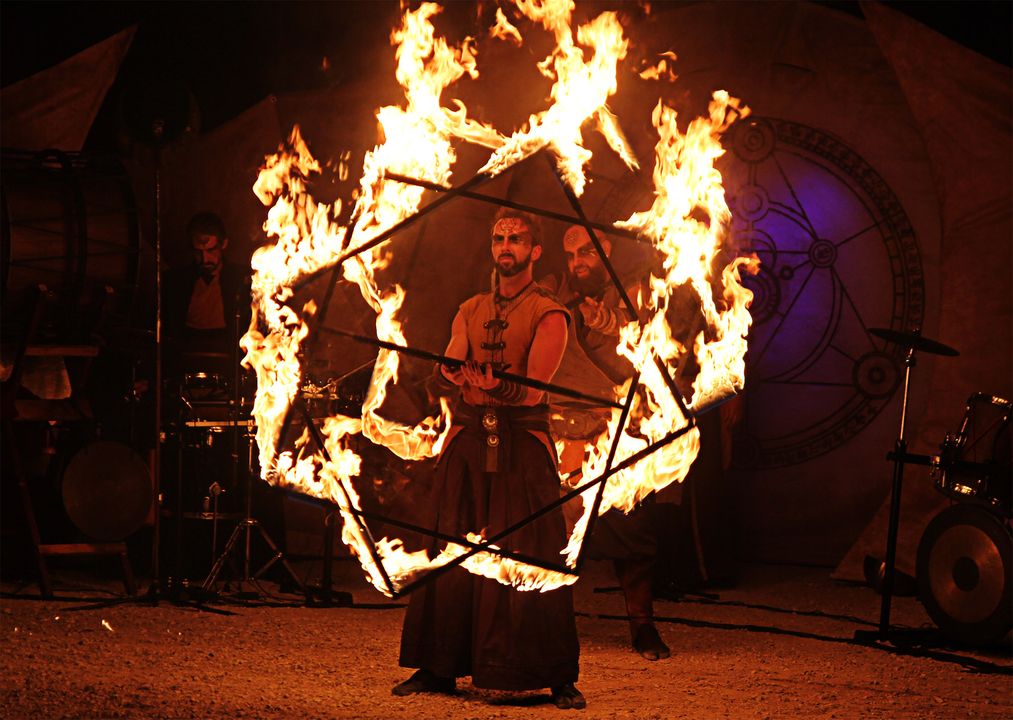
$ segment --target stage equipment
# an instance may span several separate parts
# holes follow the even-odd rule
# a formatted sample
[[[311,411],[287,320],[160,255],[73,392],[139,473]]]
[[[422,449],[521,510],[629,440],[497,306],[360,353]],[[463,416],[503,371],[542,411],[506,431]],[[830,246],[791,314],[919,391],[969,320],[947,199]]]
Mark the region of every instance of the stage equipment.
[[[226,562],[240,538],[244,538],[242,561],[242,576],[237,580],[241,589],[244,584],[255,585],[256,581],[272,566],[279,561],[300,591],[306,596],[306,588],[265,528],[253,517],[252,504],[254,470],[252,460],[252,447],[249,434],[244,433],[247,438],[247,450],[243,473],[245,477],[245,506],[243,519],[239,521],[228,539],[221,554],[216,560],[201,586],[205,593],[213,592],[214,586]],[[236,301],[231,340],[233,373],[228,421],[231,428],[231,487],[237,488],[239,484],[240,452],[239,431],[241,420],[240,415],[249,416],[249,408],[245,408],[240,391],[241,383],[240,348],[239,343],[242,333],[241,303]],[[254,529],[258,531],[261,538],[272,554],[268,561],[255,572],[251,572],[251,542]],[[254,596],[259,597],[261,593],[255,589]],[[251,591],[241,591],[246,597]]]
[[[979,645],[998,642],[1008,635],[1013,625],[1013,542],[1009,522],[985,507],[963,501],[939,513],[928,525],[919,545],[917,559],[919,597],[931,618],[946,636],[962,644]]]
[[[959,352],[955,349],[942,343],[921,336],[920,331],[908,332],[898,331],[886,328],[870,328],[869,333],[902,347],[917,351],[951,357],[959,356]]]
[[[71,460],[63,476],[62,491],[64,506],[69,517],[80,530],[93,539],[104,541],[120,541],[141,527],[150,510],[152,498],[150,474],[145,463],[132,449],[120,443],[100,440],[85,446]]]
[[[305,378],[300,388],[300,393],[311,416],[315,418],[327,418],[338,414],[350,417],[361,417],[363,403],[371,381],[375,360],[371,360],[338,377],[331,377],[325,380],[316,380],[311,377]]]
[[[200,521],[211,525],[210,542],[206,565],[198,565],[200,579],[204,577],[220,552],[219,529],[221,523],[241,520],[244,515],[238,502],[230,502],[234,498],[238,501],[240,495],[235,472],[237,453],[232,450],[237,439],[232,435],[235,429],[243,438],[247,437],[254,423],[250,420],[235,420],[228,398],[221,395],[228,391],[216,386],[202,389],[212,393],[201,400],[188,400],[186,396],[194,394],[192,386],[185,386],[179,394],[181,404],[177,440],[177,471],[180,475],[177,484],[183,494],[182,521]],[[189,532],[181,550],[185,555],[194,551],[193,535]],[[191,556],[186,573],[190,578],[196,567]],[[189,580],[183,580],[188,587],[193,586]],[[201,373],[210,376],[215,373]]]
[[[964,644],[979,645],[1000,641],[1013,628],[1013,538],[1010,527],[1011,507],[1011,488],[1010,401],[980,392],[968,397],[959,431],[946,434],[938,456],[928,457],[937,490],[958,503],[938,514],[927,526],[918,547],[919,598],[938,627],[950,638]]]
[[[115,322],[126,323],[136,305],[139,230],[130,180],[120,163],[113,158],[51,150],[37,153],[4,150],[0,198],[0,294],[2,298],[3,353],[12,370],[2,386],[2,404],[4,451],[10,456],[39,570],[39,582],[43,597],[52,595],[46,559],[55,555],[120,555],[128,594],[134,594],[133,577],[123,542],[58,544],[42,541],[28,484],[28,475],[15,434],[15,425],[89,427],[94,421],[89,402],[83,393],[100,346],[96,339]]]
[[[88,327],[82,314],[89,298],[96,299],[97,291],[108,286],[114,290],[113,307],[104,307],[102,312],[125,315],[134,307],[138,280],[139,229],[136,206],[129,176],[117,159],[51,150],[35,153],[4,149],[3,154],[2,198],[0,202],[0,286],[2,290],[5,336],[27,320],[26,294],[41,284],[56,295],[55,303],[40,328],[44,337],[80,339],[81,332]]]
[[[932,472],[937,490],[957,501],[978,503],[1008,518],[1013,516],[1011,465],[1010,425],[1011,407],[1010,401],[983,393],[974,393],[967,401],[961,426],[957,433],[947,433],[941,446],[940,454]]]
[[[947,356],[960,355],[956,350],[939,342],[922,337],[919,329],[909,332],[900,332],[883,328],[870,328],[869,333],[907,349],[904,361],[905,369],[899,431],[894,450],[886,456],[894,462],[888,530],[884,564],[879,625],[876,631],[855,631],[855,638],[863,640],[888,640],[890,632],[890,615],[894,581],[897,538],[904,464],[913,461],[907,452],[907,442],[905,436],[905,428],[911,373],[916,364],[915,352],[920,349],[926,352]]]

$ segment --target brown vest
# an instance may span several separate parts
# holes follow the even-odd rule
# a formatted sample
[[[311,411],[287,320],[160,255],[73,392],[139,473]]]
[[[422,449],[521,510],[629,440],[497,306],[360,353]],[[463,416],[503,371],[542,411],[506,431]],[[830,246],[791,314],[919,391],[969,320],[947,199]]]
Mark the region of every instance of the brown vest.
[[[520,375],[527,375],[528,354],[537,327],[542,318],[550,312],[563,312],[570,321],[569,312],[552,298],[551,294],[533,282],[526,289],[510,300],[497,299],[496,293],[488,292],[474,296],[461,305],[460,312],[466,324],[469,347],[467,358],[476,360],[481,363],[492,363],[494,368]],[[462,394],[465,402],[474,406],[499,404],[485,392],[467,386]]]

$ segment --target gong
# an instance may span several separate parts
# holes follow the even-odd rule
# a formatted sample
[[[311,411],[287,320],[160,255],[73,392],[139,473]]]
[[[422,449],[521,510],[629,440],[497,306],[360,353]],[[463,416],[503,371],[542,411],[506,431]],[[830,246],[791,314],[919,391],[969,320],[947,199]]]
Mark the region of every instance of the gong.
[[[949,638],[965,644],[980,645],[998,641],[1009,633],[1013,624],[1013,536],[1006,521],[987,509],[975,504],[963,503],[952,506],[941,512],[929,523],[919,544],[917,566],[920,599],[932,619]]]
[[[89,444],[75,454],[65,472],[62,483],[62,493],[65,510],[75,526],[90,538],[108,542],[122,540],[140,527],[150,511],[152,499],[152,485],[148,468],[141,458],[128,446],[115,442],[102,441]]]

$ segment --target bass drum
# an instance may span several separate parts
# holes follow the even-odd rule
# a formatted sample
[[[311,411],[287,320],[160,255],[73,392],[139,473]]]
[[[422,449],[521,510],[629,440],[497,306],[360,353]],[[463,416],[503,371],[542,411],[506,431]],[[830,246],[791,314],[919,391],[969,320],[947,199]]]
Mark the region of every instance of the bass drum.
[[[3,171],[0,187],[0,290],[7,320],[23,318],[24,298],[39,284],[56,293],[58,307],[47,320],[55,336],[73,335],[82,324],[81,312],[108,287],[114,291],[114,306],[101,308],[103,313],[128,314],[138,289],[139,239],[138,215],[130,179],[117,159],[51,150],[37,153],[3,150]]]
[[[919,545],[917,560],[919,598],[932,619],[946,636],[962,644],[983,645],[996,642],[1007,636],[1013,626],[1013,539],[1008,522],[979,505],[965,503],[954,505],[939,513],[928,525]]]

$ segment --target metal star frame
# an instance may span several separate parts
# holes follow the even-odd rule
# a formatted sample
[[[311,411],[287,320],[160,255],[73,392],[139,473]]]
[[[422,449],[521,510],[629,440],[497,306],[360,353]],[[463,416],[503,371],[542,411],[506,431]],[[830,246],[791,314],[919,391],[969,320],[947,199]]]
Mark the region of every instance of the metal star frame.
[[[349,512],[354,518],[361,534],[367,540],[370,554],[392,598],[402,597],[461,564],[477,553],[488,553],[565,575],[579,576],[584,563],[586,541],[592,535],[607,479],[635,465],[685,434],[697,425],[697,417],[725,401],[721,400],[701,409],[690,409],[663,360],[652,352],[655,365],[688,423],[614,465],[615,457],[639,384],[639,372],[634,375],[623,404],[596,397],[602,404],[623,409],[613,437],[604,471],[597,477],[579,485],[545,506],[484,541],[476,542],[354,507],[343,484],[338,482]],[[385,174],[384,179],[416,186],[439,193],[436,199],[374,238],[341,254],[329,264],[301,278],[294,288],[300,288],[330,271],[331,275],[304,352],[308,352],[324,328],[323,324],[343,263],[379,245],[453,199],[461,197],[528,212],[535,215],[579,225],[585,228],[631,320],[639,321],[636,309],[605,252],[597,233],[601,231],[643,242],[637,233],[591,221],[586,215],[576,195],[560,176],[550,156],[544,154],[574,213],[572,216],[476,192],[476,188],[495,177],[480,172],[455,188],[391,173]],[[498,542],[576,497],[592,486],[598,487],[574,568],[493,546]],[[374,520],[405,530],[468,548],[466,552],[444,564],[424,572],[401,588],[395,587],[380,557],[366,520]],[[325,461],[331,462],[321,431],[301,400],[301,396],[290,405],[280,429],[275,457],[284,444],[295,413],[300,414]],[[354,339],[436,361],[446,360],[441,355],[347,334]],[[540,388],[570,396],[589,398],[577,390],[541,382]]]

